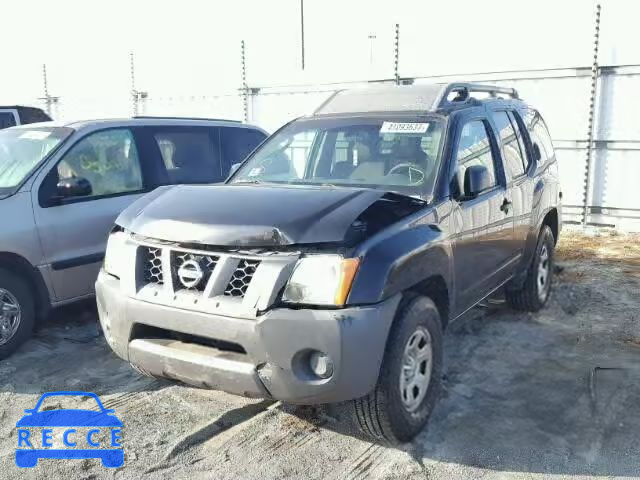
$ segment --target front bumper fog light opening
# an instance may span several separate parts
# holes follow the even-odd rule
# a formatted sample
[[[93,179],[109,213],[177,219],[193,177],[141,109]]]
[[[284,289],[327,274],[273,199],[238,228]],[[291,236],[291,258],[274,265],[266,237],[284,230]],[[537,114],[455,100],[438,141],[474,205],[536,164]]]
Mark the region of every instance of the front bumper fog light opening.
[[[309,356],[309,367],[312,373],[321,379],[325,379],[329,378],[333,375],[334,369],[333,361],[331,359],[326,353],[318,351],[312,351]]]

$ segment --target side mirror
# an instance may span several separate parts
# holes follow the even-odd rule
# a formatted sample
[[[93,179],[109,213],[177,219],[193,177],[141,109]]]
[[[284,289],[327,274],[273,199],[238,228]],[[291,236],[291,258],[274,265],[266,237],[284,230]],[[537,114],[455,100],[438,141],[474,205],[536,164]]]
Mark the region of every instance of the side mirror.
[[[541,153],[539,145],[537,143],[533,143],[533,148],[532,146],[533,154],[533,159],[535,162],[539,162],[541,158]]]
[[[61,198],[78,197],[91,195],[92,191],[92,187],[90,183],[87,179],[80,177],[72,177],[59,180],[57,187],[57,195]]]
[[[229,176],[233,175],[240,167],[243,164],[241,163],[236,163],[232,165],[230,169]]]
[[[488,169],[484,166],[478,165],[468,166],[465,172],[464,183],[464,191],[465,197],[472,198],[476,197],[480,193],[491,187],[490,175]]]

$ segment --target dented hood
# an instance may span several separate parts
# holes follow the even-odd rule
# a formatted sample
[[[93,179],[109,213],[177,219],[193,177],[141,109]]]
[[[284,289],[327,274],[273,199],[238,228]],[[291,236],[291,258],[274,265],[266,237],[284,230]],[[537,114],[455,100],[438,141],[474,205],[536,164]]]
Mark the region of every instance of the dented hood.
[[[214,185],[192,186],[181,185],[160,188],[137,201],[121,214],[117,223],[125,228],[143,236],[177,242],[230,246],[265,246],[338,242],[344,241],[350,227],[360,214],[384,195],[384,191],[365,189],[306,186],[242,185]]]

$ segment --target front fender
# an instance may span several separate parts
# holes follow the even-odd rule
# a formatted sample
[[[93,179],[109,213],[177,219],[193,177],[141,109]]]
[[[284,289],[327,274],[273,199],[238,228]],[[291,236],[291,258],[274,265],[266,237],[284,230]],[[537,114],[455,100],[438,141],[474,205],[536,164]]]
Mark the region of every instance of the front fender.
[[[448,290],[452,292],[452,257],[451,246],[444,232],[432,225],[421,224],[411,228],[399,230],[378,240],[356,252],[362,259],[348,299],[348,304],[363,304],[379,302],[418,284],[430,277],[438,275],[444,279]]]

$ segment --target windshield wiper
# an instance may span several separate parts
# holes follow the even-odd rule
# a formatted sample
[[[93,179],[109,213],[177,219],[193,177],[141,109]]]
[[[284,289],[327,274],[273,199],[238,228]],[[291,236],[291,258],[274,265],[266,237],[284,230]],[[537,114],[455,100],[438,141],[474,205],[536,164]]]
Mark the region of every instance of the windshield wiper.
[[[386,195],[400,197],[402,197],[406,199],[410,199],[416,201],[420,203],[426,204],[430,203],[431,199],[431,198],[426,199],[423,197],[419,195],[413,195],[397,191],[390,190],[386,190]]]
[[[231,184],[262,184],[263,182],[263,181],[255,179],[251,179],[253,180],[241,180],[232,182]]]

